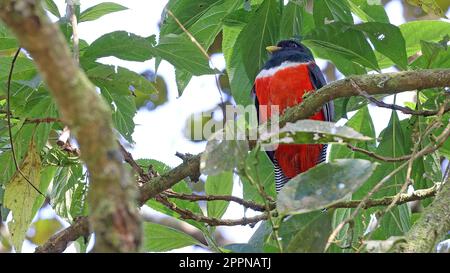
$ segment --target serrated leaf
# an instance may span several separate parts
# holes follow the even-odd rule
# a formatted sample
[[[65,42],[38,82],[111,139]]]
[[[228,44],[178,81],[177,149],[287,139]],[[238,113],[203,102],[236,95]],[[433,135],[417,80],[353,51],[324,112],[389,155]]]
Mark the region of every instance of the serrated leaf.
[[[163,252],[184,247],[192,245],[202,244],[189,235],[177,230],[163,225],[152,223],[144,223],[144,238],[143,249],[144,251],[159,252]]]
[[[190,81],[192,77],[192,74],[182,69],[175,69],[176,83],[177,84],[178,96],[181,96],[183,93],[185,88],[186,88]]]
[[[181,24],[186,28],[188,28],[202,17],[211,6],[220,1],[221,0],[199,0],[195,1],[189,0],[179,0],[177,1],[169,1],[169,2],[165,9],[170,10]],[[171,33],[175,34],[179,34],[183,33],[183,31],[175,20],[164,11],[162,16],[163,22],[160,33],[161,36]]]
[[[357,189],[369,178],[377,165],[366,160],[358,159],[341,159],[327,163],[323,163],[291,179],[283,188],[278,195],[277,208],[279,212],[285,214],[302,213],[322,209],[335,202],[340,200]]]
[[[128,8],[113,2],[104,2],[97,5],[91,7],[82,12],[79,17],[79,22],[82,23],[80,22],[92,21],[98,19],[103,16],[112,13],[122,11],[128,9]]]
[[[168,34],[161,38],[159,44],[152,51],[158,56],[169,62],[177,68],[179,68],[189,72],[194,75],[213,74],[217,72],[209,67],[209,61],[206,56],[203,55],[201,51],[190,39],[183,35]]]
[[[84,59],[95,60],[102,57],[112,56],[129,61],[138,61],[142,62],[151,59],[154,55],[154,45],[156,41],[154,35],[145,38],[125,31],[117,31],[108,33],[100,37],[96,40],[88,47],[84,49],[84,53],[80,59],[81,64]]]
[[[205,185],[205,193],[208,195],[231,195],[233,187],[233,172],[224,172],[214,176],[210,175],[207,179]],[[229,205],[229,201],[207,201],[207,213],[208,217],[217,218],[221,218],[226,211]]]
[[[29,183],[35,186],[34,187],[39,188],[41,163],[39,152],[36,149],[35,142],[32,140],[28,148],[28,150],[23,161],[20,165],[20,169],[26,179],[17,170],[10,182],[6,186],[4,196],[4,206],[11,210],[13,216],[12,221],[7,224],[11,235],[13,244],[17,252],[21,252],[23,242],[28,229],[34,216],[32,213],[34,203],[39,194]]]
[[[115,127],[122,135],[128,142],[133,142],[132,135],[134,131],[135,125],[133,119],[137,111],[135,102],[134,98],[130,95],[126,96],[114,93],[114,89],[112,89],[108,86],[101,86],[101,90],[102,94],[107,101],[110,105],[112,109],[113,113],[112,112],[113,122]]]
[[[308,144],[331,143],[339,143],[359,141],[368,141],[372,138],[363,135],[351,128],[343,126],[337,126],[334,122],[329,122],[313,120],[300,120],[294,123],[288,123],[278,131],[270,132],[262,132],[260,136],[260,142],[265,145],[286,144]]]
[[[133,92],[138,91],[142,92],[144,94],[150,94],[158,92],[154,84],[143,76],[135,72],[122,67],[115,67],[111,65],[106,65],[98,63],[94,63],[87,70],[86,68],[86,73],[90,80],[97,84],[101,86],[107,86],[115,94],[125,95],[129,95]]]

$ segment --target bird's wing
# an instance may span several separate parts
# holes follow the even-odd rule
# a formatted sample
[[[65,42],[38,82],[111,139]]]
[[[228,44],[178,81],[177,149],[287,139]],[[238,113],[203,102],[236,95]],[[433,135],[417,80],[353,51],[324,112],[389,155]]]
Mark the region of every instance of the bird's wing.
[[[317,90],[321,88],[327,84],[323,74],[320,69],[315,62],[311,62],[308,66],[311,81],[315,89]],[[333,121],[334,119],[334,105],[332,100],[324,105],[323,105],[322,109],[325,119],[325,121]],[[325,162],[326,160],[328,146],[329,145],[325,144],[322,149],[318,159],[317,163]]]
[[[309,71],[310,75],[310,78],[315,89],[317,90],[321,88],[326,85],[326,81],[323,74],[320,69],[315,62],[311,62],[308,66]],[[334,119],[334,105],[332,101],[331,101],[322,106],[324,107],[322,109],[325,117],[325,121],[333,121]]]
[[[251,93],[254,99],[256,109],[257,117],[258,124],[260,124],[259,111],[259,105],[258,96],[257,98],[256,93],[255,86],[253,86]],[[267,154],[270,159],[274,164],[274,151],[266,151]]]

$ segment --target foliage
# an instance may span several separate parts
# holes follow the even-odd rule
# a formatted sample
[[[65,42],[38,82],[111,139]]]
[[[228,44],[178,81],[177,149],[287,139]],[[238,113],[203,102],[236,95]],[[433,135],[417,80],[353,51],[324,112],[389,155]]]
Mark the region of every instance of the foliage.
[[[90,44],[80,40],[79,64],[111,107],[114,125],[121,137],[132,144],[135,125],[133,119],[140,106],[153,102],[156,106],[162,104],[168,95],[156,81],[125,68],[105,65],[99,62],[99,58],[112,56],[123,60],[139,62],[166,60],[175,67],[179,96],[193,76],[219,74],[203,51],[209,52],[217,42],[226,62],[227,87],[236,105],[253,105],[250,93],[254,78],[268,57],[264,49],[281,39],[296,38],[311,48],[316,58],[332,62],[343,76],[379,73],[382,69],[417,70],[429,68],[450,68],[450,52],[448,48],[450,23],[439,20],[425,20],[408,22],[398,26],[391,24],[380,1],[352,0],[316,0],[312,8],[304,1],[255,0],[249,1],[223,0],[170,0],[164,13],[158,41],[155,35],[144,37],[122,31],[107,33]],[[299,121],[259,140],[255,148],[243,140],[227,141],[209,140],[201,161],[202,174],[208,175],[204,189],[206,195],[232,195],[235,177],[242,182],[244,199],[266,206],[276,198],[278,215],[261,225],[247,244],[218,245],[214,238],[216,230],[200,221],[186,218],[153,199],[145,202],[152,209],[187,223],[204,235],[207,246],[187,234],[160,224],[146,223],[144,227],[144,251],[166,251],[190,245],[200,245],[216,251],[250,252],[323,252],[333,229],[355,210],[351,208],[321,211],[337,201],[363,199],[381,179],[389,177],[383,188],[372,197],[379,198],[396,195],[409,176],[416,189],[427,188],[442,180],[441,161],[450,157],[450,139],[439,149],[415,161],[410,175],[405,168],[391,175],[403,162],[384,162],[349,148],[346,143],[387,158],[403,156],[432,143],[442,128],[428,132],[429,125],[437,122],[436,117],[408,116],[402,121],[394,110],[389,122],[378,136],[371,118],[376,110],[362,97],[335,100],[337,120],[350,117],[343,128],[333,123],[321,124],[310,121]],[[23,50],[15,63],[11,84],[11,127],[13,139],[9,139],[6,113],[7,85],[11,62],[19,43],[5,26],[0,25],[0,205],[3,221],[10,212],[13,216],[9,226],[15,251],[20,251],[33,218],[44,201],[14,167],[10,143],[14,144],[20,169],[40,191],[45,192],[58,215],[69,222],[88,213],[86,197],[89,186],[88,175],[76,152],[65,149],[54,141],[64,128],[52,99],[31,58]],[[292,179],[277,196],[275,190],[272,164],[260,145],[279,143],[333,143],[329,156],[331,162],[322,164]],[[392,236],[403,236],[412,224],[411,208],[401,204],[379,219],[379,227],[368,231],[369,220],[384,209],[378,207],[359,211],[352,226],[346,226],[337,234],[336,241],[350,243],[351,247],[335,243],[326,251],[345,252],[364,249],[361,242],[368,238],[385,240]],[[199,202],[168,198],[178,207],[199,215],[221,220],[229,206],[230,200]],[[415,100],[404,105],[415,110],[436,110],[449,98],[443,88],[417,90]],[[114,3],[105,2],[77,13],[79,24],[128,8]],[[69,45],[73,45],[71,25],[52,0],[45,0],[45,9],[54,16]],[[35,222],[35,227],[45,233],[31,238],[32,242],[40,244],[60,227],[59,222]],[[407,1],[429,13],[442,17],[447,8],[439,1]],[[138,163],[144,170],[148,169],[161,175],[172,169],[160,161],[140,159]],[[182,181],[171,188],[174,193],[192,195],[191,181]],[[278,228],[282,250],[272,237]],[[438,120],[446,126],[450,115],[446,113]],[[166,93],[163,99],[153,96],[159,92]],[[250,124],[241,125],[246,130],[253,129]],[[279,139],[274,142],[267,139],[275,136]],[[225,134],[222,130],[214,136]],[[76,146],[73,141],[65,144]],[[421,205],[430,205],[428,200]]]

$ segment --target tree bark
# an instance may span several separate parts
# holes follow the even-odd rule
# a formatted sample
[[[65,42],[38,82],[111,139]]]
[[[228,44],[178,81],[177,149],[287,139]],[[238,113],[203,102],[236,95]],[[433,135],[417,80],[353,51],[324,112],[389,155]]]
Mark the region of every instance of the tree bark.
[[[141,227],[136,205],[137,194],[134,182],[126,172],[123,165],[123,158],[117,144],[113,128],[110,108],[97,93],[95,87],[78,66],[71,56],[70,50],[63,35],[57,25],[53,24],[46,15],[40,1],[28,0],[0,0],[0,17],[8,25],[18,38],[21,44],[32,56],[44,80],[47,84],[59,110],[62,119],[75,135],[80,146],[82,157],[88,168],[90,179],[88,198],[90,212],[89,221],[96,236],[94,251],[103,252],[134,252],[139,250],[141,239]]]
[[[400,244],[395,248],[394,252],[418,253],[425,252],[435,252],[435,248],[438,242],[443,239],[450,229],[450,184],[448,181],[443,184],[434,201],[423,211],[422,215],[406,235],[406,242]]]

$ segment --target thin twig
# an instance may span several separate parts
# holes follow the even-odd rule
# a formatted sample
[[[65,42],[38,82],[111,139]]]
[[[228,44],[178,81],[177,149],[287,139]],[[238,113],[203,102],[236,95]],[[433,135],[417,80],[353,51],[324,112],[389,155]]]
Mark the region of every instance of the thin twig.
[[[208,224],[210,226],[226,226],[249,225],[253,225],[263,220],[266,220],[269,213],[265,213],[252,217],[246,217],[239,219],[220,219],[208,217],[202,215],[196,214],[188,210],[177,207],[173,202],[169,201],[167,197],[162,195],[158,195],[155,199],[162,204],[171,210],[179,214],[182,219],[189,219]]]
[[[211,66],[215,66],[212,63],[211,59],[207,51],[197,40],[186,28],[178,19],[172,12],[171,10],[167,9],[167,13],[173,18],[178,25],[194,44],[201,52],[208,61]],[[218,76],[216,72],[215,76],[215,80],[219,93],[221,101],[221,104],[224,104],[223,95],[223,93],[220,85],[220,81]],[[218,70],[218,69],[214,67],[214,69]]]
[[[409,193],[402,193],[398,195],[392,196],[388,196],[383,198],[377,199],[370,199],[365,202],[362,209],[366,209],[374,207],[385,206],[389,206],[393,201],[395,205],[400,205],[409,202],[414,201],[421,200],[435,196],[440,185],[441,184],[436,184],[432,187],[427,189],[422,189]],[[348,201],[340,201],[329,206],[325,209],[338,208],[355,208],[362,203],[362,200],[352,200]]]
[[[48,117],[46,118],[40,118],[30,119],[26,119],[24,123],[27,124],[34,124],[47,123],[62,122],[61,119],[57,118]]]
[[[161,194],[171,198],[173,198],[195,202],[196,201],[229,201],[234,202],[243,206],[243,207],[250,208],[256,211],[266,211],[266,207],[255,202],[245,200],[235,196],[223,195],[202,195],[190,194],[178,193],[168,190]],[[271,203],[270,210],[275,209],[275,203]]]
[[[21,170],[17,161],[17,159],[14,144],[12,133],[11,116],[10,98],[11,92],[11,86],[12,76],[14,69],[15,63],[21,51],[21,48],[18,48],[12,60],[8,76],[7,89],[7,110],[6,110],[8,130],[9,139],[12,157],[15,167],[17,171],[27,182],[33,189],[45,198],[46,196],[31,182]]]
[[[354,146],[351,144],[347,144],[346,146],[353,151],[359,152],[381,161],[388,162],[399,162],[409,160],[411,157],[411,155],[406,155],[398,157],[388,157],[382,156],[370,151]]]
[[[386,176],[371,189],[366,195],[350,216],[336,227],[331,234],[326,245],[325,250],[329,248],[330,244],[333,243],[340,230],[350,221],[354,218],[370,199],[372,195],[380,190],[384,184],[403,168],[408,165],[408,162],[405,162],[399,166]],[[450,134],[450,124],[448,124],[441,134],[436,138],[436,143],[431,143],[421,150],[414,155],[410,160],[414,160],[427,154],[435,151],[441,147]]]
[[[352,80],[350,80],[351,83],[360,94],[362,96],[379,107],[393,110],[400,111],[405,114],[414,115],[424,116],[426,117],[435,115],[439,113],[440,109],[434,110],[415,110],[405,107],[394,104],[389,104],[378,100],[363,90]],[[444,110],[444,113],[450,111],[450,106],[447,105]]]

